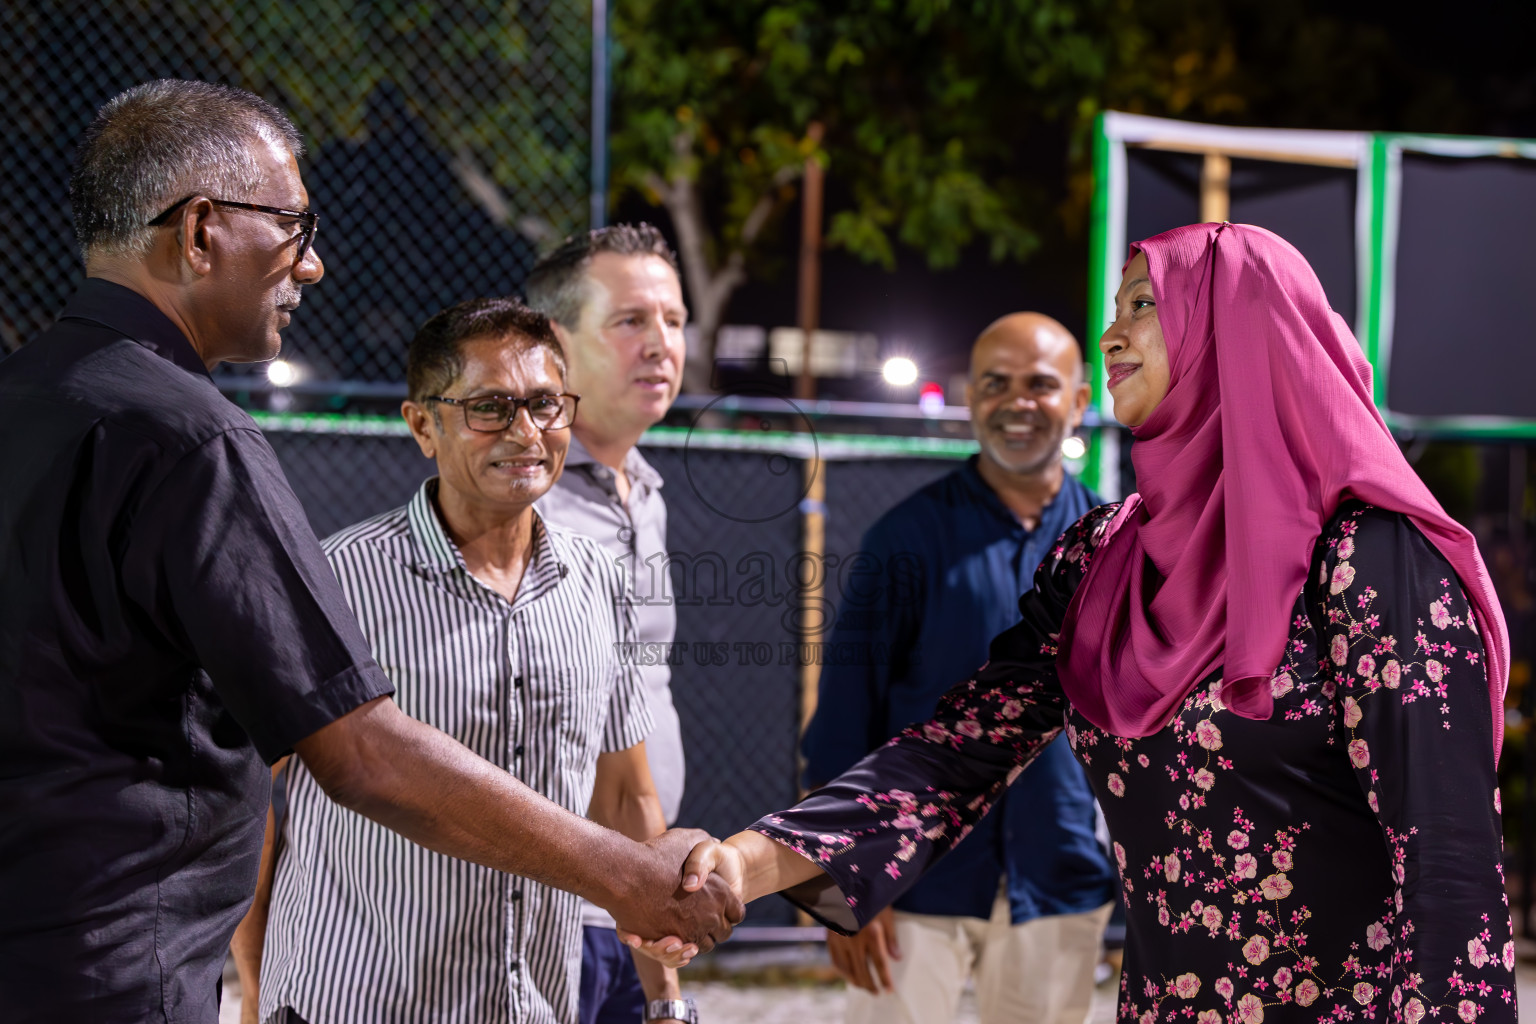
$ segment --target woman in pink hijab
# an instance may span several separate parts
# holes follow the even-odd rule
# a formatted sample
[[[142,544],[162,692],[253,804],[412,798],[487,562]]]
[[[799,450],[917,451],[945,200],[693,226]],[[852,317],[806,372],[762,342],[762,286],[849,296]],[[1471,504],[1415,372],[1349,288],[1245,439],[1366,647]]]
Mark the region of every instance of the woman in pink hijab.
[[[748,898],[780,889],[834,928],[859,928],[964,835],[1043,746],[1063,731],[1095,786],[1112,835],[1128,910],[1119,1017],[1143,1024],[1337,1020],[1515,1022],[1514,950],[1502,879],[1497,762],[1509,649],[1501,612],[1470,534],[1449,518],[1410,469],[1372,404],[1368,363],[1302,256],[1277,236],[1254,226],[1204,224],[1171,231],[1133,246],[1111,324],[1101,339],[1117,419],[1132,429],[1139,495],[1092,512],[1067,532],[1020,603],[1022,622],[994,640],[989,663],[946,695],[934,720],[913,726],[823,790],[723,843],[698,847],[687,871],[727,873]]]

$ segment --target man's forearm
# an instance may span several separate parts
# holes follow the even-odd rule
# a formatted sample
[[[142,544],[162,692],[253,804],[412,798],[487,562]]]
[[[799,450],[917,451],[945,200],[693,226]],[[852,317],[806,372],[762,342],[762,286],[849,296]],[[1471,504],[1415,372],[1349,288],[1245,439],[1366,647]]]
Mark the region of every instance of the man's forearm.
[[[311,772],[333,799],[429,849],[570,891],[608,909],[648,882],[649,851],[619,834],[561,808],[441,732],[406,716],[390,701],[382,699],[363,706],[295,746]]]

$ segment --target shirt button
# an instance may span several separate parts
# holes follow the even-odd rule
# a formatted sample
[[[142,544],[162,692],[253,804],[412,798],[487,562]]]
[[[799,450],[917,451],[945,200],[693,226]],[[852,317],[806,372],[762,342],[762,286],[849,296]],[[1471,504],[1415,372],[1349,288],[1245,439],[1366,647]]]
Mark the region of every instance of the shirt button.
[[[521,676],[517,676],[514,681],[514,685],[519,688],[523,687],[524,683],[524,678]]]
[[[512,961],[510,964],[510,970],[515,973],[520,970],[520,962],[516,961]]]
[[[519,901],[523,898],[523,894],[521,890],[514,890],[511,894],[511,898],[515,901]]]
[[[514,751],[514,755],[518,757],[522,757],[524,755],[525,747],[520,744],[515,747]]]

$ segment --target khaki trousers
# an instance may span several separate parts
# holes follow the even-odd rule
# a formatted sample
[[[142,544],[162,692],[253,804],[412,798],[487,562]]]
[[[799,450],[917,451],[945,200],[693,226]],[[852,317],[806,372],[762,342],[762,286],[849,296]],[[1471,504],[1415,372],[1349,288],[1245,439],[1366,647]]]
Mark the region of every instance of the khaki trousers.
[[[955,1020],[966,978],[973,972],[981,1024],[1084,1024],[1089,1011],[1103,933],[1112,909],[1112,903],[1090,912],[1039,918],[1020,925],[1012,925],[1005,891],[994,905],[991,919],[895,913],[895,931],[901,958],[890,963],[894,991],[875,995],[849,987],[846,1024],[933,1024]]]

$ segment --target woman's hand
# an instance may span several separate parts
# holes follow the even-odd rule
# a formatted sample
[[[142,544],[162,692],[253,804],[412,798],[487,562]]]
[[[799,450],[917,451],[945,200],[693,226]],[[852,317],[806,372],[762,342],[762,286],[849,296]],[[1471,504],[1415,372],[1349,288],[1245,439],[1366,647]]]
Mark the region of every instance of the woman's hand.
[[[686,858],[682,870],[684,892],[694,892],[702,888],[711,874],[719,875],[737,897],[742,898],[745,873],[745,859],[742,851],[728,841],[722,843],[712,838],[698,843]],[[673,969],[685,966],[698,952],[698,947],[675,936],[668,936],[648,941],[633,933],[618,928],[619,938],[632,949]]]

